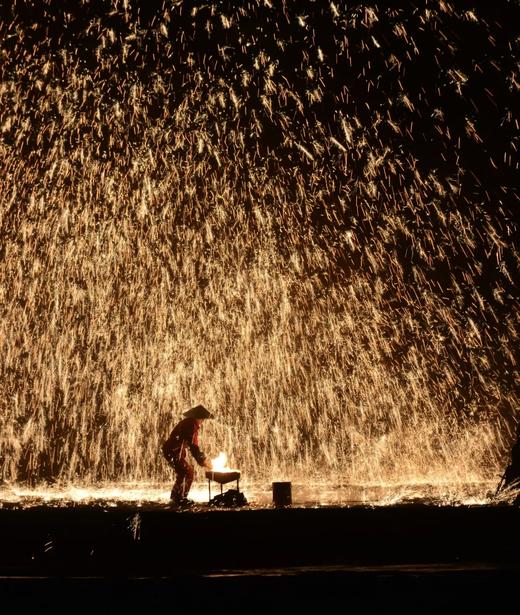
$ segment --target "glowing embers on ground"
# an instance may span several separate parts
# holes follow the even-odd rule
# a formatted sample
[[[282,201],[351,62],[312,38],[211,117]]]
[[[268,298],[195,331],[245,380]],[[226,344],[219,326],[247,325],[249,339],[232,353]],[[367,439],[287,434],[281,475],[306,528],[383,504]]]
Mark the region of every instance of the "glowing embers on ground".
[[[488,481],[466,484],[421,484],[341,485],[326,483],[299,482],[292,485],[294,507],[318,507],[387,506],[423,504],[428,505],[477,506],[511,502],[518,493],[514,489],[495,498],[496,481]],[[0,507],[29,508],[37,506],[56,507],[86,506],[155,508],[169,505],[169,484],[121,483],[115,484],[72,486],[41,486],[32,488],[13,485],[0,487]],[[250,482],[247,478],[241,487],[251,506],[258,508],[266,508],[272,505],[271,483]],[[197,504],[206,504],[208,500],[208,488],[206,482],[196,482],[190,491],[190,497]]]
[[[142,481],[165,485],[172,475],[155,451],[173,413],[202,398],[219,415],[204,435],[204,448],[227,450],[250,481],[265,485],[280,472],[309,485],[309,497],[317,498],[314,479],[333,485],[431,484],[446,494],[446,486],[498,480],[509,444],[505,416],[519,405],[515,350],[519,340],[514,198],[507,172],[515,163],[511,135],[518,131],[518,113],[514,104],[518,44],[509,38],[505,13],[492,19],[480,6],[474,13],[454,10],[445,2],[425,9],[360,8],[356,5],[287,1],[287,11],[266,10],[262,1],[235,3],[224,20],[216,2],[165,3],[163,14],[136,18],[128,2],[92,21],[80,5],[65,13],[45,2],[39,18],[14,10],[12,19],[0,24],[3,65],[0,114],[0,210],[5,211],[0,264],[0,400],[0,480],[88,485]],[[89,489],[68,494],[73,499],[89,498]],[[200,47],[200,32],[207,32],[207,46]],[[198,7],[196,20],[184,6]],[[454,52],[462,33],[466,44]]]

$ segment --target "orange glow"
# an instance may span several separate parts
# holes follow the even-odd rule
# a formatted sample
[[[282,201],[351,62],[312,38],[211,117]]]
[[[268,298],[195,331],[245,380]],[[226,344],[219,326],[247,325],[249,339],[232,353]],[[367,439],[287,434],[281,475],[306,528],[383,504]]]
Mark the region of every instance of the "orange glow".
[[[216,458],[212,460],[212,470],[220,472],[230,472],[235,471],[227,466],[228,461],[227,456],[225,452],[220,452]]]
[[[228,463],[239,466],[246,480],[261,486],[281,477],[297,484],[339,485],[350,490],[345,499],[389,501],[421,497],[484,498],[503,472],[520,402],[517,350],[520,339],[514,185],[520,117],[514,103],[520,87],[518,46],[484,10],[448,12],[449,0],[401,11],[377,2],[365,10],[347,2],[308,3],[306,11],[265,9],[273,0],[243,3],[193,2],[193,20],[184,2],[166,2],[151,20],[131,2],[117,0],[106,15],[87,20],[76,2],[65,13],[48,2],[25,19],[23,10],[0,24],[0,354],[0,498],[50,498],[48,484],[62,488],[69,500],[167,498],[173,473],[158,451],[183,410],[202,401],[216,416],[205,424],[200,441],[202,451],[230,450],[212,461],[212,471],[231,472]],[[471,43],[455,49],[456,32],[472,27]],[[33,496],[17,494],[27,484],[36,485]],[[204,47],[198,47],[199,23],[204,23]],[[141,483],[158,489],[149,496],[147,488],[124,487]]]

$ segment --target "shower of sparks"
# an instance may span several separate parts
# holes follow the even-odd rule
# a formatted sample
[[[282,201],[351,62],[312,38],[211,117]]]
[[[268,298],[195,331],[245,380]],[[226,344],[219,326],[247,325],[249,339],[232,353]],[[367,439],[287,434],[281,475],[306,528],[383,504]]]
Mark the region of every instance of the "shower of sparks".
[[[117,481],[168,481],[170,472],[157,451],[184,409],[201,402],[218,416],[205,428],[203,448],[213,453],[225,447],[233,464],[252,480],[267,481],[278,475],[345,485],[417,484],[458,485],[498,480],[520,402],[517,237],[520,64],[517,5],[510,1],[465,11],[448,2],[433,0],[403,8],[305,0],[193,1],[79,0],[64,11],[46,1],[6,3],[0,14],[0,481],[11,484],[51,481],[86,486]]]

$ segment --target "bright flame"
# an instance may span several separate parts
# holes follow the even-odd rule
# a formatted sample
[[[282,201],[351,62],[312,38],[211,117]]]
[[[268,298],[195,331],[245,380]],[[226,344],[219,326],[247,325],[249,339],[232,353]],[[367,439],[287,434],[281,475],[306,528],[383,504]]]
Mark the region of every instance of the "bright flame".
[[[225,452],[220,452],[218,456],[212,460],[212,471],[226,472],[231,470],[227,465],[227,456]]]

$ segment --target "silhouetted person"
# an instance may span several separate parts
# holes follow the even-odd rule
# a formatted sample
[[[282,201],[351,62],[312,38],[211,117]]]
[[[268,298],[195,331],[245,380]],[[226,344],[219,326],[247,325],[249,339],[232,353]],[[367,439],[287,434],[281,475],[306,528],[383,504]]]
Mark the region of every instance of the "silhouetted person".
[[[199,447],[198,440],[198,432],[203,421],[214,416],[201,404],[183,413],[184,418],[176,425],[168,438],[162,445],[162,451],[164,456],[177,475],[171,493],[171,503],[177,506],[187,506],[191,504],[187,497],[193,481],[194,469],[187,459],[187,450],[189,450],[199,465],[211,470],[211,463]]]
[[[496,493],[508,487],[513,487],[520,488],[520,424],[517,429],[517,433],[516,440],[511,449],[510,460],[503,475]],[[520,503],[520,494],[515,498],[515,503]]]

